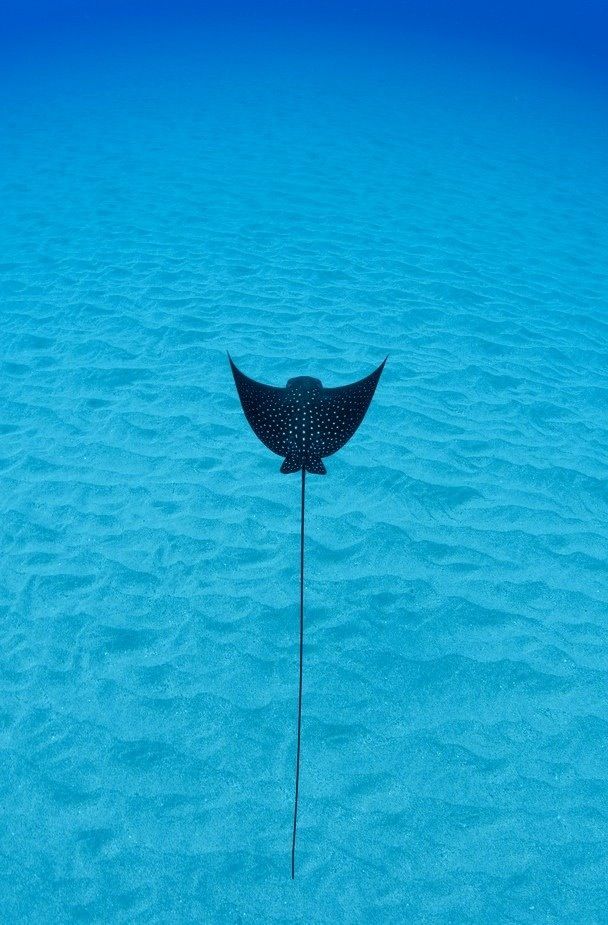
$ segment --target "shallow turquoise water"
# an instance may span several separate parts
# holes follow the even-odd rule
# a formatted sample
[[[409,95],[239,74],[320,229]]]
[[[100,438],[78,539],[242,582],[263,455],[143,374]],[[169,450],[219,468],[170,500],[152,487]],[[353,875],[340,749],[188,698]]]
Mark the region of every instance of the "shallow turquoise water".
[[[303,35],[252,42],[221,32],[210,42],[172,34],[66,52],[61,46],[7,67],[0,182],[2,193],[1,553],[0,824],[2,922],[159,922],[598,923],[606,921],[608,582],[607,574],[608,202],[605,98],[591,75],[531,56],[424,37],[408,43]],[[375,400],[357,436],[328,463],[329,476],[308,479],[305,680],[298,879],[289,881],[297,677],[298,479],[278,475],[280,461],[258,444],[243,420],[226,360],[226,349],[249,375],[278,384],[304,373],[335,386],[363,376],[390,354]]]

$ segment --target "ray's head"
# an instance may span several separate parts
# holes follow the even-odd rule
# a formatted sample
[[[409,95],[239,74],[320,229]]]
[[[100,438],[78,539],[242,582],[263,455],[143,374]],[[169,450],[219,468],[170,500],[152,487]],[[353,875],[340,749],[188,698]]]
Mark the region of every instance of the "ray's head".
[[[322,389],[322,384],[320,380],[315,378],[303,376],[289,379],[286,386],[287,392],[295,396],[303,398],[309,398],[318,396]]]

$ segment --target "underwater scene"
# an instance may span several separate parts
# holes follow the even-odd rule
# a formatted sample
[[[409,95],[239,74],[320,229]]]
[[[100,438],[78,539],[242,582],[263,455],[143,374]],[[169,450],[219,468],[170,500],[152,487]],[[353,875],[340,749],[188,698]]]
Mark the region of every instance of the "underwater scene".
[[[0,546],[0,923],[23,923],[281,923],[601,925],[608,922],[608,225],[608,14],[599,3],[328,3],[7,2],[0,45]],[[306,506],[301,751],[295,880],[290,879],[298,690],[301,501],[299,472],[280,473],[281,459],[260,443],[244,417],[227,354],[248,378],[276,388],[309,376],[331,391],[368,377],[388,357],[365,417],[348,443],[306,474]]]

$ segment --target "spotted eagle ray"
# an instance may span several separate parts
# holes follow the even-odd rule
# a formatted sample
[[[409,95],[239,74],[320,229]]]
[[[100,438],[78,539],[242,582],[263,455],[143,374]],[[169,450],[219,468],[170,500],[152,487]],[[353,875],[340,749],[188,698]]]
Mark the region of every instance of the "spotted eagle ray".
[[[374,372],[357,382],[341,387],[325,388],[319,379],[303,376],[289,379],[285,388],[270,386],[250,378],[240,371],[228,355],[236,387],[245,416],[255,434],[265,446],[277,455],[284,457],[280,472],[286,474],[301,471],[300,588],[299,677],[294,810],[291,855],[291,878],[295,879],[295,856],[300,770],[304,620],[304,536],[305,480],[306,472],[324,476],[327,471],[322,459],[334,454],[343,447],[358,429],[366,413],[386,362],[386,358]]]

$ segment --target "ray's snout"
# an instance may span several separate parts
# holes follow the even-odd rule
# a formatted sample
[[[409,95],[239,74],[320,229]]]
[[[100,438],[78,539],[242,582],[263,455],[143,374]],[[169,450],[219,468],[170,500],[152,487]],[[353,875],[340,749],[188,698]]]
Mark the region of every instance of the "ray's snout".
[[[287,390],[291,392],[308,393],[316,393],[322,389],[322,384],[320,380],[312,377],[303,376],[289,379],[286,386]]]

